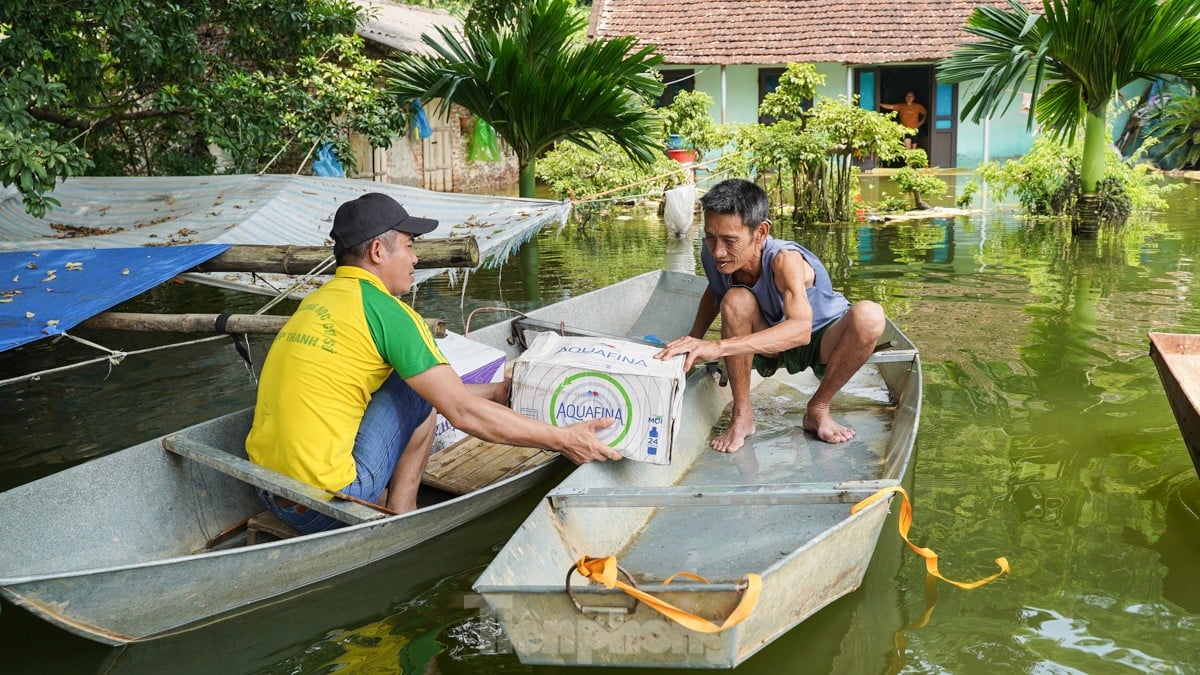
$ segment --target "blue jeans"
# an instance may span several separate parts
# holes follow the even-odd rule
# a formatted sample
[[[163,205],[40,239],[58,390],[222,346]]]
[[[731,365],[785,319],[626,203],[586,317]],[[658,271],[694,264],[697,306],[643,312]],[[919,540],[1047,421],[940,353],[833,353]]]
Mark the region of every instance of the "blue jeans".
[[[374,394],[368,404],[356,435],[352,453],[356,464],[356,479],[340,490],[345,494],[374,503],[378,500],[387,486],[400,456],[416,430],[431,414],[433,407],[394,372]],[[265,506],[287,524],[306,534],[343,527],[347,524],[301,505],[280,506],[272,494],[259,488],[258,494]]]

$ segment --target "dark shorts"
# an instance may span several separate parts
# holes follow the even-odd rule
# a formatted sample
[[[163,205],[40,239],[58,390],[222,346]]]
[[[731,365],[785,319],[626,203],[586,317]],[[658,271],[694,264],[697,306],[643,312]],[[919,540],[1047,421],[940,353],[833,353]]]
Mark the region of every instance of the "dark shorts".
[[[809,343],[783,352],[776,357],[769,357],[756,354],[753,359],[753,368],[764,377],[771,377],[781,365],[785,366],[788,372],[794,374],[811,367],[815,375],[819,378],[823,376],[826,365],[817,363],[824,334],[833,323],[832,321],[821,328],[813,332]]]
[[[416,430],[430,415],[433,407],[394,372],[375,393],[368,404],[355,439],[353,454],[356,466],[356,479],[343,488],[341,492],[373,503],[377,501],[387,486],[400,456]],[[292,505],[280,506],[273,495],[260,489],[259,495],[265,506],[282,520],[303,533],[319,532],[344,526],[342,522],[302,506]]]

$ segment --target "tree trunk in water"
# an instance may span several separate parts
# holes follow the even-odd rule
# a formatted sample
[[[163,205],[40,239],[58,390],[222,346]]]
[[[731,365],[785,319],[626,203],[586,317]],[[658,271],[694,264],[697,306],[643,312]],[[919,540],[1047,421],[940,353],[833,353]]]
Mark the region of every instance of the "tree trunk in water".
[[[1100,221],[1100,196],[1094,192],[1081,194],[1075,206],[1075,212],[1072,222],[1072,233],[1076,235],[1089,236],[1094,236],[1098,233]]]
[[[924,201],[919,192],[913,190],[911,194],[914,200],[914,210],[927,210],[933,208],[928,203]]]
[[[1105,165],[1105,155],[1109,142],[1105,119],[1107,104],[1095,110],[1089,110],[1086,116],[1084,132],[1084,144],[1080,170],[1080,181],[1081,195],[1076,205],[1072,229],[1075,234],[1093,235],[1098,231],[1100,219],[1100,205],[1097,191],[1099,182],[1103,177]]]
[[[519,196],[523,198],[534,198],[536,195],[536,179],[535,175],[536,161],[531,159],[520,167],[519,180]]]

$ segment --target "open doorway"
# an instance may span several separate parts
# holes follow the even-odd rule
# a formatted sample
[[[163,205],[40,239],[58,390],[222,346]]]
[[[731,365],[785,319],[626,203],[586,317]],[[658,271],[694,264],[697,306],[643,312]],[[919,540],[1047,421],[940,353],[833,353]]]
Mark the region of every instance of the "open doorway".
[[[937,84],[933,65],[898,65],[894,66],[867,66],[854,68],[854,92],[859,98],[859,105],[865,109],[883,113],[892,112],[881,104],[904,103],[906,93],[913,92],[914,100],[926,109],[927,117],[914,138],[916,146],[926,151],[931,166],[949,168],[956,165],[957,128],[957,85]],[[898,166],[902,163],[876,164],[874,156],[861,159],[860,165],[864,170],[879,166]]]
[[[914,95],[914,102],[922,105],[926,110],[926,118],[914,138],[915,147],[923,149],[930,155],[929,136],[930,120],[932,116],[931,103],[931,66],[903,66],[901,67],[879,67],[879,104],[893,104],[905,102],[906,94],[911,91]],[[891,111],[880,106],[878,110],[885,113]]]

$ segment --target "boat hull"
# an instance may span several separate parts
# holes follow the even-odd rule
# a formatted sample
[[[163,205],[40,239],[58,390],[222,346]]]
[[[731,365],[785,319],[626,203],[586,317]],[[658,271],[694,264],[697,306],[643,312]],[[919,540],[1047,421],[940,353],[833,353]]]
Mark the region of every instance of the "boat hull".
[[[482,490],[413,512],[319,534],[192,555],[188,549],[198,549],[224,529],[262,511],[251,488],[220,473],[166,453],[156,439],[50,477],[45,484],[12,490],[0,496],[0,541],[38,541],[37,550],[61,550],[53,563],[43,554],[40,573],[0,579],[0,592],[15,604],[71,632],[113,645],[169,634],[326,579],[398,553],[486,513],[527,491],[548,476],[557,463],[549,463]],[[154,497],[129,510],[98,495],[79,499],[69,508],[46,509],[44,494],[77,495],[84,479],[94,492],[106,493],[116,500],[129,499],[119,486],[131,483],[152,486]],[[252,415],[247,409],[185,430],[184,434],[219,442],[213,435],[244,438]],[[0,569],[28,568],[27,560],[13,560],[18,551],[8,545],[0,556]],[[73,571],[72,561],[85,554],[100,565]],[[31,518],[12,518],[14,502],[22,502]],[[208,509],[206,495],[223,495],[221,509]],[[27,526],[36,510],[43,514],[40,528]],[[78,542],[87,542],[88,551],[80,551]]]
[[[492,510],[533,488],[565,465],[562,461],[548,462],[475,491],[416,511],[322,533],[251,545],[210,543],[263,509],[251,485],[164,450],[158,437],[0,494],[0,595],[38,616],[73,633],[110,645],[140,641],[193,629],[403,551]],[[674,335],[687,331],[691,306],[674,303],[674,297],[698,297],[697,278],[683,274],[663,282],[657,272],[624,281],[619,290],[602,289],[531,312],[528,316],[589,329]],[[174,433],[245,458],[244,443],[253,415],[249,408]],[[471,333],[469,337],[504,352],[511,360],[521,348],[509,342],[510,329],[506,321]],[[653,293],[657,307],[648,310]]]
[[[1174,416],[1192,460],[1195,469],[1200,476],[1200,334],[1153,333],[1149,334],[1151,346],[1150,354],[1154,362]]]
[[[899,485],[907,473],[919,421],[922,387],[919,357],[910,341],[889,323],[892,356],[863,368],[834,400],[835,413],[858,431],[855,441],[833,447],[799,429],[803,405],[818,383],[810,374],[754,378],[757,432],[740,452],[726,455],[707,448],[713,426],[730,402],[729,391],[707,372],[697,371],[688,378],[682,429],[670,467],[631,462],[580,466],[542,500],[474,585],[498,617],[520,660],[525,664],[713,668],[732,668],[822,608],[860,586],[888,516],[890,497],[852,514],[850,505],[879,488]],[[693,632],[623,594],[567,573],[580,557],[614,556],[640,588],[681,609],[719,624],[740,602],[740,582],[747,572],[763,577],[759,602],[744,622],[718,633]],[[696,572],[714,583],[660,582],[676,572]],[[814,498],[817,485],[845,486],[846,492]],[[573,583],[568,593],[563,576]]]

